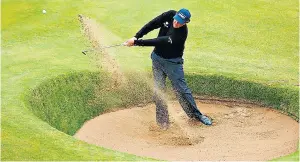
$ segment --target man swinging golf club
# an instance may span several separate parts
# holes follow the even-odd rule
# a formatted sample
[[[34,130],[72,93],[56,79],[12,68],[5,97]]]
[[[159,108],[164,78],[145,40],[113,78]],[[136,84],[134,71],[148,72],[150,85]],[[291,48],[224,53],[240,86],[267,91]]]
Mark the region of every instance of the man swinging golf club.
[[[170,79],[172,86],[181,105],[188,117],[198,120],[207,126],[213,124],[209,118],[201,113],[197,107],[193,97],[191,91],[188,87],[184,77],[183,64],[183,58],[184,46],[188,33],[187,23],[190,22],[191,15],[188,9],[182,8],[178,12],[171,10],[163,13],[152,20],[145,25],[137,32],[135,36],[124,43],[127,46],[153,46],[155,47],[151,55],[152,63],[152,67],[154,78],[154,101],[156,105],[156,120],[158,125],[163,129],[167,129],[169,126],[169,117],[166,100],[165,102],[160,92],[164,92],[166,88],[166,76]],[[156,28],[160,28],[158,37],[153,39],[139,39]]]

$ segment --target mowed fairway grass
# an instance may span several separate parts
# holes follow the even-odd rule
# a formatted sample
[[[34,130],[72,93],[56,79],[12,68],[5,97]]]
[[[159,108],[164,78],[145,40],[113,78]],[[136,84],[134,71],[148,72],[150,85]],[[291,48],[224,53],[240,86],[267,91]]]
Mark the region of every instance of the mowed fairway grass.
[[[138,1],[134,0],[116,1],[109,1],[35,0],[2,0],[1,21],[1,140],[1,160],[153,160],[145,157],[140,157],[95,146],[77,140],[72,136],[84,121],[103,111],[98,110],[78,120],[78,116],[84,114],[78,111],[76,105],[80,105],[82,100],[93,91],[82,91],[76,100],[67,100],[64,96],[74,96],[68,91],[62,93],[57,99],[59,103],[53,106],[53,110],[59,115],[70,113],[64,111],[60,104],[70,102],[68,106],[74,104],[73,115],[61,123],[51,123],[51,116],[43,117],[42,111],[37,111],[32,105],[40,106],[38,102],[39,96],[32,95],[42,88],[42,94],[52,94],[52,91],[66,87],[71,90],[73,83],[64,82],[64,76],[77,79],[79,89],[93,82],[98,83],[98,77],[92,77],[100,71],[90,57],[82,55],[81,51],[92,46],[83,35],[77,15],[82,14],[94,19],[108,30],[108,35],[113,35],[119,40],[124,41],[133,36],[148,21],[162,12],[171,9],[179,9],[183,7],[190,9],[192,15],[184,57],[186,62],[184,66],[188,82],[194,94],[237,99],[245,99],[286,111],[297,120],[299,119],[298,110],[299,89],[298,70],[299,65],[298,36],[298,1],[294,0],[279,1],[247,0],[230,1],[226,0],[160,1]],[[152,48],[121,47],[115,56],[125,71],[151,71],[151,61],[149,57]],[[139,90],[133,86],[130,93],[125,90],[121,90],[107,95],[105,103],[98,103],[101,108],[137,104],[128,100],[136,97]],[[285,160],[298,161],[299,151],[275,160]],[[122,98],[121,94],[132,94],[123,103],[114,97]],[[99,80],[105,82],[109,82],[104,71]],[[44,95],[46,99],[53,101],[56,96]],[[145,36],[147,38],[154,37],[156,33]],[[117,43],[109,40],[106,45]],[[68,119],[76,121],[74,125]],[[44,8],[48,13],[41,13]],[[238,87],[233,89],[231,83]],[[87,75],[95,79],[91,81]]]

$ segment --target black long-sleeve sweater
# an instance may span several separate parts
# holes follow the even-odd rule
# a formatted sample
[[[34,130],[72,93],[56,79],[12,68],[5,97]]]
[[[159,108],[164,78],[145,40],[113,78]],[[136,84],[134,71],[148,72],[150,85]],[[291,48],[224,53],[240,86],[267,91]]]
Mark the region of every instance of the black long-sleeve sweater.
[[[185,25],[179,28],[173,28],[173,17],[175,16],[176,12],[177,11],[171,10],[166,12],[165,12],[155,18],[142,27],[139,32],[136,33],[135,37],[138,39],[134,41],[134,45],[141,46],[155,46],[154,51],[156,54],[166,59],[181,57],[182,57],[184,49],[184,45],[188,34],[188,30],[187,25]],[[157,38],[151,39],[146,39],[144,40],[139,38],[143,38],[142,37],[151,31],[160,28],[159,33]]]

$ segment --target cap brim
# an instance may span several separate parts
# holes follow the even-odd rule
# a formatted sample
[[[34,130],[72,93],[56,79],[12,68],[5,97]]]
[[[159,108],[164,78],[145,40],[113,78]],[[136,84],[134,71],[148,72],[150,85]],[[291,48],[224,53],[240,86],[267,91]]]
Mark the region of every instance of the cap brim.
[[[185,20],[184,20],[176,14],[173,18],[179,23],[182,24],[186,23]]]

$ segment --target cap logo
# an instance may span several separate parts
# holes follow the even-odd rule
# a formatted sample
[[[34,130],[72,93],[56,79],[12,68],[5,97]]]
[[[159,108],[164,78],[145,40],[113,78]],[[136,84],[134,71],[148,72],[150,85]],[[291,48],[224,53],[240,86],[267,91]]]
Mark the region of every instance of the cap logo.
[[[180,13],[178,13],[178,17],[179,15],[184,21],[186,18],[186,16],[184,14]]]

